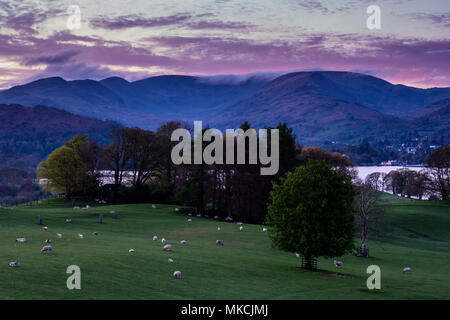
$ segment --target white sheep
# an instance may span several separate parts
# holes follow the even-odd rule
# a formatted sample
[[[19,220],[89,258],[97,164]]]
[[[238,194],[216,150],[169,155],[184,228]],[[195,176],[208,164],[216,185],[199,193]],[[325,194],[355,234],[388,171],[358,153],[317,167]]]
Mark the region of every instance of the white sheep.
[[[44,246],[41,250],[41,252],[48,252],[52,251],[52,247],[51,245],[48,245]]]
[[[79,232],[78,236],[81,240],[82,239],[84,238],[83,234],[80,234]]]
[[[93,235],[96,236],[98,235],[98,232],[93,232]]]
[[[203,216],[200,214],[195,215],[198,217],[199,217]]]
[[[300,254],[299,253],[295,253],[296,257],[299,258],[300,258]]]
[[[62,234],[60,233],[58,233],[56,234],[58,238],[62,238]]]
[[[245,223],[241,222],[236,222],[237,225],[243,225]]]
[[[217,231],[221,231],[221,228],[219,227],[217,227]]]
[[[182,240],[181,239],[180,244],[185,245],[186,244],[186,240]]]
[[[19,260],[15,260],[17,261],[10,262],[9,265],[11,267],[18,267],[19,265]]]
[[[74,209],[80,209],[80,207],[79,206],[75,206],[75,207],[72,208]]]
[[[153,235],[153,241],[157,241],[158,239],[159,238],[155,235],[154,237]]]
[[[343,263],[344,262],[340,261],[334,260],[334,263],[337,268],[338,268],[342,267]]]
[[[242,231],[244,230],[243,226],[240,226],[239,230]]]
[[[136,251],[133,249],[129,249],[129,253],[134,253]]]
[[[163,250],[168,251],[170,251],[172,248],[173,247],[169,244],[165,245],[163,248]]]
[[[217,220],[218,218],[219,220],[219,216],[214,216],[213,218]]]
[[[48,239],[43,242],[47,243],[49,243],[53,242],[49,239]]]
[[[90,209],[92,207],[88,205],[87,204],[85,208],[88,209]]]
[[[188,222],[192,222],[192,219],[188,219]]]
[[[14,241],[21,243],[22,243],[26,242],[26,238],[18,238]]]
[[[223,247],[224,244],[222,240],[216,240],[216,245],[222,245]]]
[[[173,263],[173,259],[169,258],[168,261],[169,263]]]
[[[66,223],[70,223],[73,221],[70,219],[66,219],[65,221]]]
[[[47,231],[48,229],[47,225],[46,227],[45,225],[42,229],[43,231]]]
[[[411,268],[409,267],[405,267],[403,270],[403,272],[410,272],[411,270]]]
[[[176,278],[181,278],[181,271],[176,271],[173,273],[173,277]]]
[[[263,228],[262,230],[263,232],[267,232],[268,229],[267,228]]]
[[[179,208],[175,208],[175,211],[178,212],[179,210]]]
[[[192,213],[188,213],[188,216],[192,216]]]
[[[165,243],[166,241],[165,237],[164,239],[163,237],[161,240],[161,243]]]
[[[157,207],[157,206],[153,204],[152,207],[154,209],[158,208]]]

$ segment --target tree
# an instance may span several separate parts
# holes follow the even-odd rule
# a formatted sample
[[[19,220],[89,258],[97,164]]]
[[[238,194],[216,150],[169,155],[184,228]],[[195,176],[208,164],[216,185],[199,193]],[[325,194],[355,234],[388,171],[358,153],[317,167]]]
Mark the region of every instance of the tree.
[[[379,182],[380,184],[381,173],[379,172],[373,172],[366,177],[365,182],[367,184],[373,189],[375,190],[379,190]]]
[[[293,172],[288,173],[286,178],[282,178],[279,184],[274,184],[268,207],[267,223],[269,227],[269,236],[273,244],[283,250],[302,254],[306,262],[306,269],[313,269],[313,260],[320,256],[328,258],[339,256],[351,251],[353,247],[354,227],[353,204],[355,193],[352,183],[351,177],[344,173],[334,170],[323,161],[309,160],[305,166],[298,168]]]
[[[67,199],[69,199],[75,194],[82,190],[83,181],[88,167],[84,164],[76,150],[66,145],[64,145],[51,153],[46,161],[41,162],[38,166],[37,171],[37,175],[38,179],[45,178],[49,180],[48,186],[51,190],[55,190],[59,192],[64,192]]]
[[[384,222],[384,209],[379,202],[381,194],[382,193],[373,188],[373,184],[363,183],[355,186],[357,192],[355,198],[354,204],[355,210],[355,226],[360,238],[361,246],[357,256],[368,257],[369,255],[367,246],[367,242],[369,231],[380,233],[382,232],[382,230],[380,222]]]
[[[440,192],[442,200],[449,200],[450,188],[450,177],[449,173],[450,165],[450,145],[445,147],[439,147],[429,155],[425,161],[425,164],[428,169],[431,178],[430,189],[431,192]]]

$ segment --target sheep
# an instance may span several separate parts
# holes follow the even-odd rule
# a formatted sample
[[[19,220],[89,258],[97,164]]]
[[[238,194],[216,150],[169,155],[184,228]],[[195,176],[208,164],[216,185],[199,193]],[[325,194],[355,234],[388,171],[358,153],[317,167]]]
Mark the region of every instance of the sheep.
[[[300,254],[299,253],[295,253],[296,257],[299,258],[300,258]]]
[[[222,245],[223,247],[224,244],[222,240],[216,240],[216,245]]]
[[[49,239],[48,239],[43,242],[47,243],[49,243],[53,242]]]
[[[153,235],[153,241],[157,241],[158,239],[159,238],[155,235],[154,237]]]
[[[173,247],[169,244],[165,245],[163,248],[163,250],[168,251],[170,251],[172,248]]]
[[[173,277],[176,278],[181,278],[181,271],[176,271],[173,273]]]
[[[241,222],[237,222],[236,224],[239,225],[243,225],[245,223]]]
[[[217,227],[217,231],[221,231],[221,228],[219,227]]]
[[[117,213],[116,212],[115,210],[112,210],[108,213],[113,214]]]
[[[21,243],[22,243],[26,242],[26,238],[18,238],[14,241]]]
[[[181,240],[180,243],[181,245],[185,245],[186,244],[186,240]]]
[[[168,261],[169,263],[173,263],[173,259],[169,258]]]
[[[92,208],[88,205],[87,204],[85,208],[88,209]]]
[[[217,220],[218,218],[219,220],[219,216],[214,216],[213,218]]]
[[[178,212],[179,210],[179,208],[175,208],[175,211]]]
[[[56,234],[58,238],[62,238],[62,234],[60,233],[58,233]]]
[[[48,245],[44,246],[41,250],[41,252],[48,252],[52,251],[52,247],[51,245]]]
[[[134,253],[136,251],[133,249],[129,249],[129,253]]]
[[[9,265],[11,267],[18,267],[19,265],[19,260],[15,260],[17,261],[10,262]]]
[[[39,199],[37,202],[38,205],[41,205],[42,203],[41,199],[40,201]]]
[[[188,213],[188,216],[192,216],[192,213]]]
[[[157,206],[153,204],[152,207],[154,209],[158,208],[157,207]]]
[[[79,232],[78,236],[81,240],[82,239],[84,238],[83,234],[80,234]]]
[[[161,243],[165,243],[166,241],[165,237],[164,239],[163,237],[161,240]]]
[[[93,232],[93,235],[96,236],[98,235],[98,232]]]
[[[75,207],[72,208],[74,209],[80,209],[80,207],[79,206],[75,206]]]
[[[198,217],[199,217],[203,216],[200,214],[195,215]]]
[[[188,219],[188,222],[192,222],[192,219]]]
[[[405,267],[403,270],[403,272],[410,272],[411,270],[411,268],[409,267]]]
[[[244,230],[243,226],[240,226],[239,230],[242,231]]]
[[[46,227],[45,225],[42,229],[43,231],[47,231],[48,229],[47,225]]]
[[[73,221],[70,219],[66,219],[65,221],[66,223],[70,223]]]
[[[343,263],[344,262],[340,261],[334,260],[334,263],[337,268],[338,268],[342,267]]]
[[[268,229],[267,228],[263,228],[262,230],[263,232],[267,232]]]

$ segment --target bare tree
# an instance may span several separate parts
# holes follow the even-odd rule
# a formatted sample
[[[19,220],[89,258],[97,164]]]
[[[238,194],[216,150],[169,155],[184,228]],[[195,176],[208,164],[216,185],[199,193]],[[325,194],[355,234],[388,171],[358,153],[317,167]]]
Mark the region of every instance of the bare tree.
[[[426,158],[425,163],[427,168],[431,179],[429,186],[430,186],[430,191],[436,193],[440,193],[442,200],[449,200],[450,188],[450,177],[449,173],[450,165],[450,145],[445,147],[441,147],[437,149],[431,154]]]
[[[360,238],[361,246],[357,256],[365,257],[369,257],[367,242],[369,231],[380,235],[383,231],[380,223],[384,218],[385,210],[380,204],[380,197],[382,193],[374,189],[368,183],[364,183],[355,186],[357,193],[354,201],[355,213],[355,226]]]

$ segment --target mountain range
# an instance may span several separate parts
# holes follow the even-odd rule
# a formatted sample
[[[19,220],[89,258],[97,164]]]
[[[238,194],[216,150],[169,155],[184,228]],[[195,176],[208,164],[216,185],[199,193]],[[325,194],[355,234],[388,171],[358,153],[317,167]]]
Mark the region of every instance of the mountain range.
[[[39,80],[0,92],[0,103],[28,106],[44,105],[65,110],[74,114],[116,121],[123,125],[154,129],[168,120],[203,121],[205,126],[216,127],[220,129],[235,128],[246,120],[255,127],[273,126],[284,120],[294,129],[300,144],[321,146],[332,141],[355,143],[367,136],[394,136],[399,129],[406,131],[421,128],[431,135],[449,135],[450,88],[438,88],[424,89],[392,84],[384,80],[368,75],[349,72],[313,71],[290,73],[275,77],[260,76],[215,78],[186,76],[158,76],[132,82],[118,77],[108,78],[100,81],[88,80],[67,81],[58,77]]]

